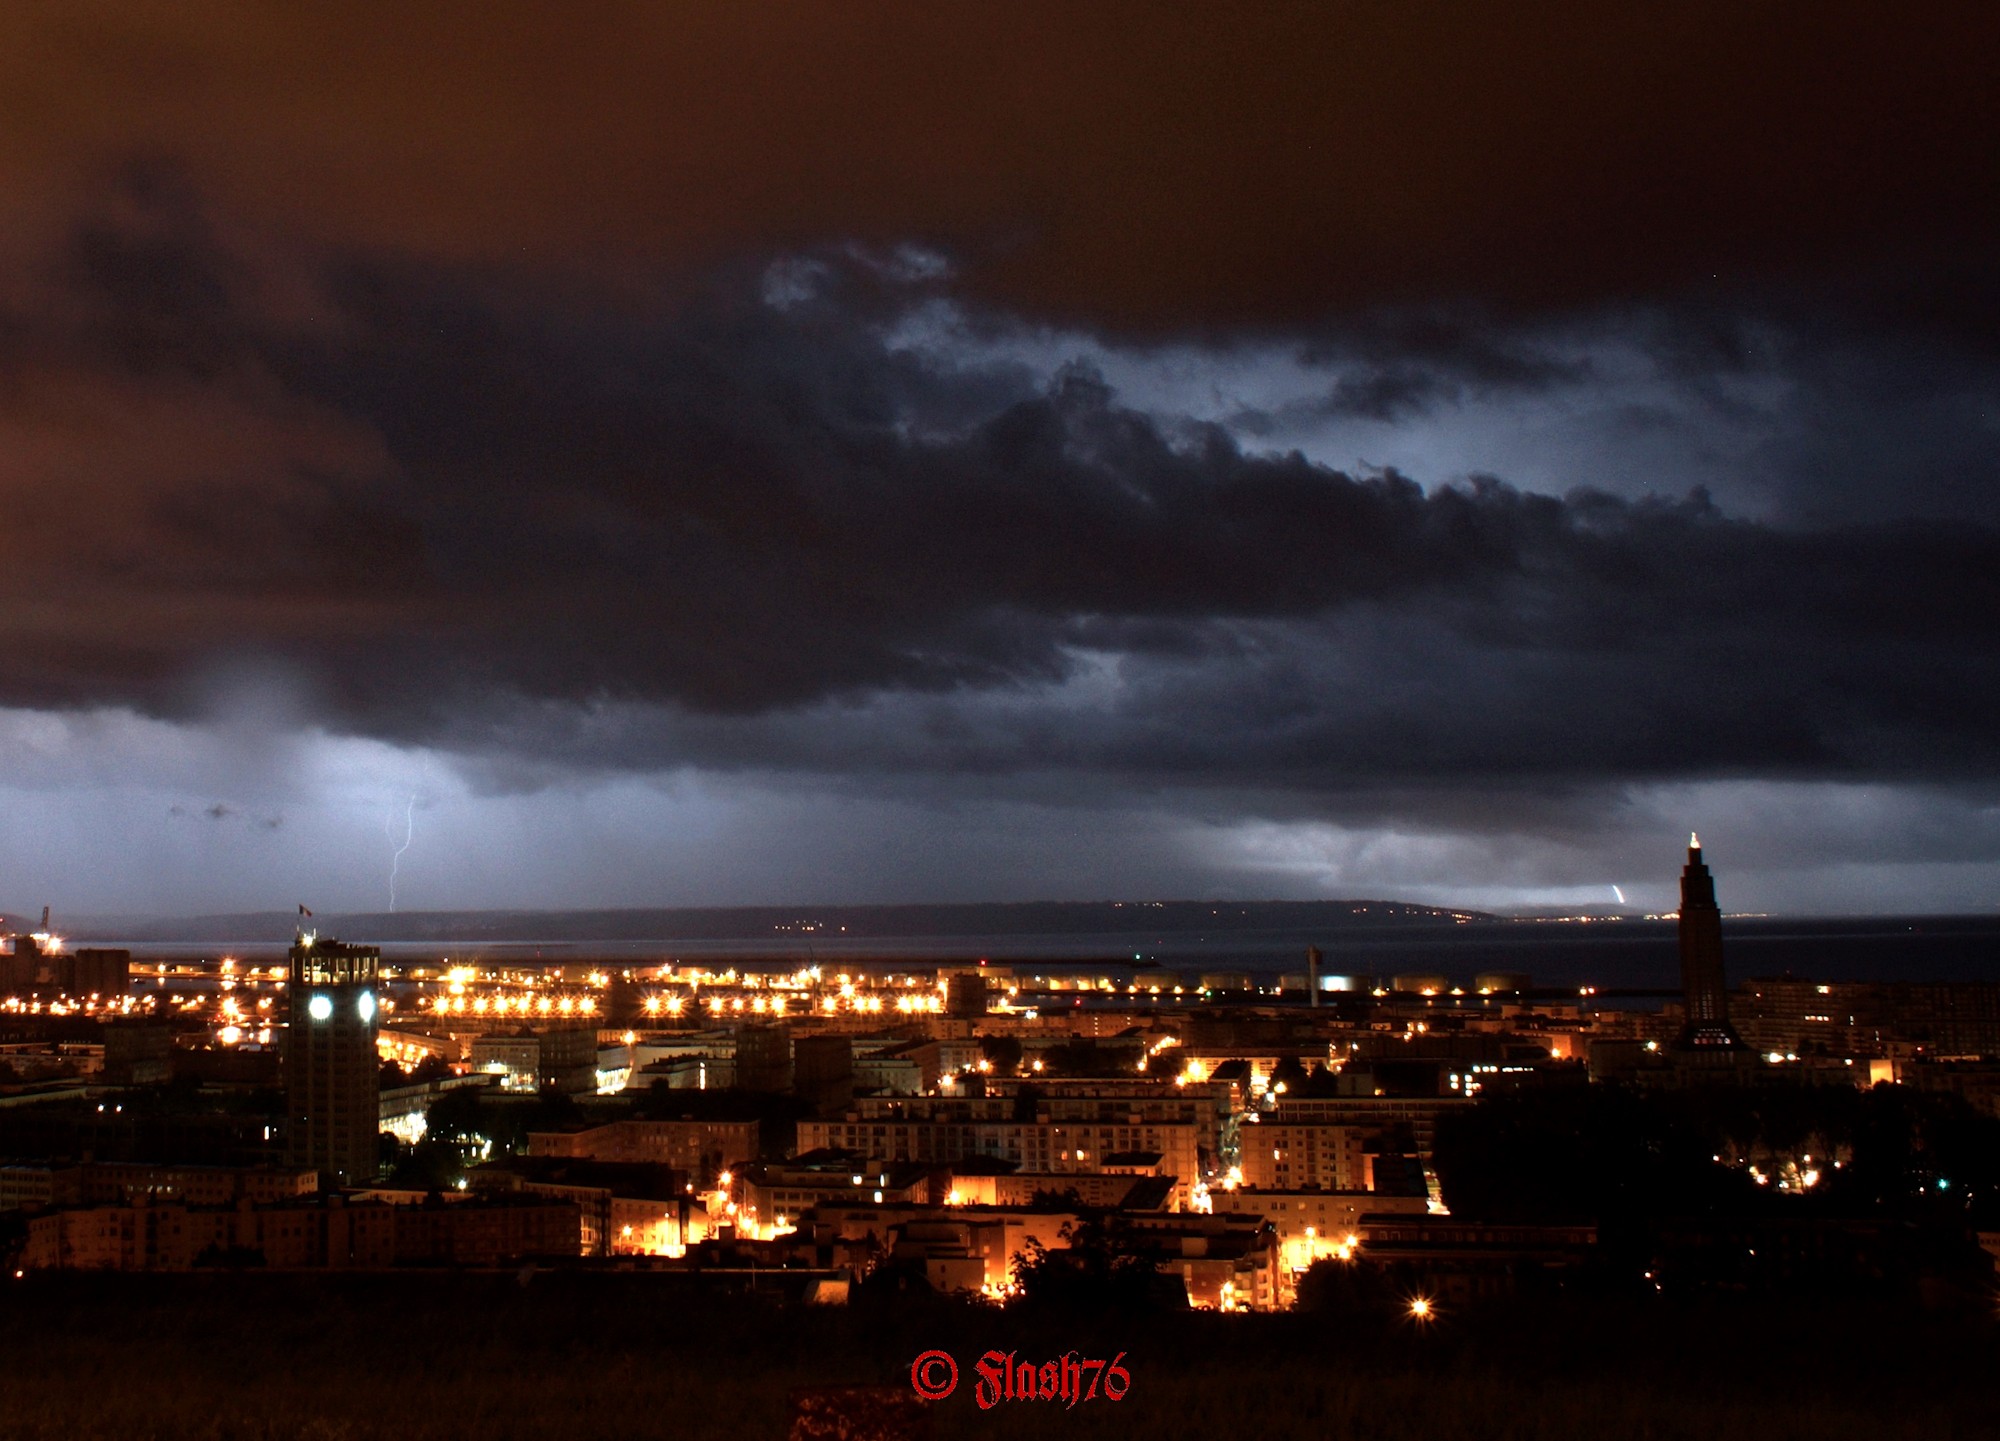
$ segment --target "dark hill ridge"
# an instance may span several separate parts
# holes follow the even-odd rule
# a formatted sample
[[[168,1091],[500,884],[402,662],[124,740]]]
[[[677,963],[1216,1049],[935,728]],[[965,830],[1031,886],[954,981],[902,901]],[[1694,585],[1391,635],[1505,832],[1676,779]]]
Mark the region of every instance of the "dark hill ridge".
[[[1494,919],[1482,913],[1373,900],[1296,902],[1060,902],[582,910],[501,910],[316,914],[313,924],[323,932],[382,942],[486,941],[611,942],[721,940],[794,942],[961,936],[1254,934],[1259,932],[1380,927],[1447,926]],[[154,941],[281,942],[289,938],[298,920],[292,911],[166,918],[78,917],[68,929],[79,940],[141,939]]]

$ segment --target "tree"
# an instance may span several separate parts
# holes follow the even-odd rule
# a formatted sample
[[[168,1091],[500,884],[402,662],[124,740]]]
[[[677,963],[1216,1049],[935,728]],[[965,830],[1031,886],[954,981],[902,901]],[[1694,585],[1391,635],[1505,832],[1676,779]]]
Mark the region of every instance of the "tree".
[[[1140,1051],[1136,1046],[1100,1046],[1092,1039],[1078,1038],[1049,1048],[1042,1052],[1045,1069],[1049,1074],[1076,1077],[1098,1077],[1128,1074],[1135,1070]]]
[[[1285,1056],[1278,1061],[1272,1072],[1271,1081],[1273,1088],[1283,1085],[1287,1094],[1300,1092],[1308,1083],[1309,1075],[1301,1061],[1296,1056]]]
[[[1026,1303],[1074,1312],[1145,1309],[1163,1304],[1166,1280],[1184,1303],[1185,1295],[1176,1282],[1161,1275],[1155,1259],[1115,1217],[1095,1208],[1084,1210],[1059,1233],[1066,1246],[1052,1249],[1031,1238],[1011,1263],[1014,1282]]]
[[[1613,1085],[1551,1087],[1483,1097],[1473,1109],[1440,1120],[1434,1158],[1445,1203],[1456,1214],[1494,1221],[1613,1223],[1649,1215],[1736,1212],[1757,1202],[1755,1183],[1746,1175],[1714,1164],[1712,1142],[1697,1128],[1674,1116],[1658,1098]]]
[[[1349,1316],[1382,1319],[1400,1310],[1403,1300],[1382,1268],[1359,1261],[1327,1258],[1314,1261],[1297,1281],[1296,1304],[1300,1311],[1330,1316]]]
[[[1615,1085],[1543,1088],[1483,1097],[1473,1109],[1440,1120],[1434,1157],[1445,1202],[1455,1213],[1495,1220],[1617,1222],[1664,1216],[1777,1214],[1864,1217],[1959,1226],[2000,1221],[1992,1207],[2000,1196],[2000,1120],[1981,1115],[1956,1095],[1884,1085],[1865,1092],[1842,1086],[1709,1086],[1680,1091],[1646,1092]],[[1789,1194],[1779,1194],[1778,1179],[1796,1182]]]
[[[993,1074],[997,1076],[1013,1076],[1018,1072],[1023,1058],[1023,1048],[1020,1042],[1013,1037],[1004,1035],[981,1035],[979,1039],[982,1057],[991,1067]]]
[[[427,1136],[411,1146],[397,1146],[386,1164],[388,1186],[401,1189],[441,1192],[456,1189],[466,1173],[465,1156],[460,1144]]]
[[[1048,1188],[1037,1188],[1030,1197],[1030,1205],[1038,1209],[1054,1211],[1082,1211],[1086,1207],[1078,1190],[1072,1185],[1058,1189]]]

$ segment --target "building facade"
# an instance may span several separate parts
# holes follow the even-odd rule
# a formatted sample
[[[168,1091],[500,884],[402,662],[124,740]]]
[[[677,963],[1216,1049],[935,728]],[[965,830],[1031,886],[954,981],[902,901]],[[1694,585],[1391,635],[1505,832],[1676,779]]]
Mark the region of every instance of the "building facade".
[[[992,1118],[940,1114],[937,1119],[900,1116],[801,1121],[798,1125],[798,1150],[838,1149],[883,1160],[946,1165],[974,1156],[1012,1162],[1022,1170],[1052,1174],[1101,1174],[1111,1157],[1139,1152],[1156,1154],[1158,1173],[1175,1177],[1173,1205],[1184,1206],[1201,1174],[1197,1126],[1190,1122],[1149,1121],[1120,1110],[1076,1118],[1003,1119],[1005,1107],[994,1106]],[[973,1103],[964,1111],[987,1110]]]
[[[667,1166],[686,1173],[699,1184],[711,1183],[722,1171],[755,1158],[759,1149],[759,1124],[754,1120],[700,1120],[691,1118],[654,1120],[627,1119],[565,1131],[529,1132],[528,1156]]]
[[[334,1185],[364,1185],[375,1177],[379,1153],[379,1060],[377,1050],[379,949],[301,934],[290,951],[288,978],[289,1029],[285,1065],[288,1112],[288,1147],[293,1165],[312,1168]]]
[[[1332,1191],[1356,1191],[1364,1188],[1367,1175],[1363,1127],[1335,1123],[1269,1121],[1242,1129],[1239,1151],[1242,1185],[1277,1190],[1317,1188]]]

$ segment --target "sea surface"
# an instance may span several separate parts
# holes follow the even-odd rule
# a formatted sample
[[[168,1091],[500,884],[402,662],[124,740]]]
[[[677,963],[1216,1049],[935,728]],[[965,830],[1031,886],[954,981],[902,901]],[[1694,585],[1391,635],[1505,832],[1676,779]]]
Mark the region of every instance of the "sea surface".
[[[826,924],[825,930],[701,935],[680,924],[658,937],[607,935],[602,925],[566,927],[557,919],[509,934],[484,924],[413,937],[404,926],[344,924],[321,932],[380,944],[386,958],[407,962],[445,958],[511,964],[573,965],[595,960],[626,964],[684,963],[776,969],[805,965],[895,966],[982,959],[1038,969],[1158,967],[1179,974],[1240,970],[1261,977],[1303,973],[1308,945],[1321,949],[1323,972],[1373,978],[1424,972],[1464,985],[1482,970],[1526,973],[1536,987],[1596,986],[1608,990],[1674,989],[1679,985],[1674,922],[1643,919],[1550,920],[1481,918],[1462,922],[1410,913],[1379,924],[1357,915],[1285,915],[1285,908],[1250,905],[1208,927],[1120,925],[1116,929],[940,931],[894,934],[897,927]],[[2000,918],[1959,916],[1846,919],[1731,917],[1724,920],[1725,964],[1732,980],[1785,974],[1826,981],[2000,981]],[[290,936],[227,926],[212,936],[101,933],[73,938],[76,944],[118,944],[142,957],[183,958],[230,955],[247,961],[282,957]]]

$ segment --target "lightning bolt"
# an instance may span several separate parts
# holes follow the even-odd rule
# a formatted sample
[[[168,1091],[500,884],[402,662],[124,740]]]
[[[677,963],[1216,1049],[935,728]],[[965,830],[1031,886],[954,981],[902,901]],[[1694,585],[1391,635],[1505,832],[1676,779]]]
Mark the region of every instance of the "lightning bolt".
[[[1612,885],[1612,889],[1619,904],[1626,904],[1626,899],[1623,894],[1622,889],[1616,885]]]
[[[407,805],[405,835],[400,845],[392,855],[392,864],[388,881],[390,913],[394,913],[398,907],[396,890],[401,858],[413,842],[414,822],[414,807],[417,796],[412,794]],[[393,813],[385,822],[385,828],[393,842]]]

